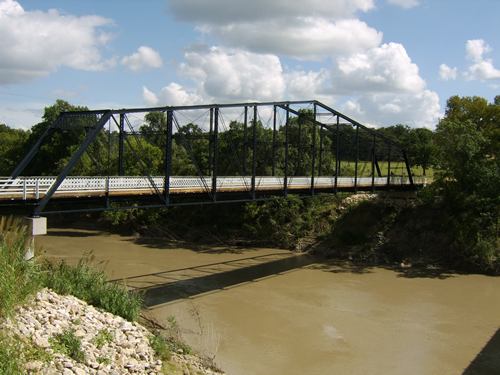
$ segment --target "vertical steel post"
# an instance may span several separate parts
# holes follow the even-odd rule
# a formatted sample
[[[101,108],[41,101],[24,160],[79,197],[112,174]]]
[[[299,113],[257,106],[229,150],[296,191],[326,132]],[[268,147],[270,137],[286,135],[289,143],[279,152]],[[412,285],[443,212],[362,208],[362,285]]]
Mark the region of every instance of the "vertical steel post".
[[[173,128],[173,110],[167,110],[167,125],[166,134],[165,157],[165,163],[164,167],[165,171],[164,192],[165,204],[169,206],[170,200],[170,182],[172,171],[172,150]]]
[[[248,121],[248,106],[244,106],[244,130],[243,151],[243,175],[246,176],[247,174],[247,151],[248,137],[247,133]]]
[[[297,175],[297,172],[302,173],[301,166],[302,168],[302,122],[300,113],[297,117],[298,123],[298,145],[297,150],[298,148],[297,159],[298,157],[297,164],[295,170],[294,175]]]
[[[124,113],[120,113],[119,128],[119,140],[118,161],[118,175],[123,177],[124,173],[124,149],[125,131],[124,127],[125,123],[125,115]]]
[[[277,107],[275,104],[273,107],[273,125],[272,146],[272,174],[273,178],[275,176],[276,162],[276,127],[277,111]]]
[[[354,187],[354,191],[357,192],[357,185],[358,171],[359,151],[359,127],[360,126],[356,125],[355,142],[355,174]]]
[[[107,160],[107,174],[106,181],[105,198],[105,202],[106,208],[109,208],[110,204],[109,192],[110,188],[110,182],[111,160],[111,122],[108,122],[108,139]]]
[[[335,173],[334,192],[337,193],[338,189],[338,177],[340,173],[340,161],[339,157],[340,153],[339,154],[340,140],[340,119],[338,115],[337,114],[336,129],[336,147],[335,168]]]
[[[313,116],[312,131],[313,129],[312,138],[312,152],[311,173],[311,195],[314,195],[315,181],[315,175],[316,143],[316,118],[317,108],[316,103],[314,103],[313,108]]]
[[[285,156],[284,177],[284,183],[283,188],[285,198],[288,194],[288,160],[289,142],[288,138],[289,124],[289,106],[287,103],[286,107],[286,111],[285,130]]]
[[[373,134],[372,147],[372,151],[371,170],[372,177],[371,181],[371,185],[372,193],[375,189],[375,156],[376,148],[375,150],[376,144],[376,140],[375,133]]]
[[[217,175],[218,153],[218,125],[219,109],[217,106],[214,110],[213,137],[213,143],[212,178],[212,196],[214,203],[217,199]]]
[[[210,176],[212,175],[213,157],[213,126],[214,108],[210,108],[209,113],[209,148],[208,153],[209,151],[208,160],[208,175]]]
[[[257,106],[254,106],[253,115],[252,138],[253,136],[252,157],[252,168],[251,187],[252,199],[256,199],[256,173],[257,151],[257,130],[256,132],[257,124]]]
[[[389,142],[388,151],[388,158],[387,180],[387,185],[389,186],[391,182],[391,145]]]
[[[318,170],[318,176],[320,176],[322,175],[322,171],[323,153],[323,148],[324,136],[324,132],[322,126],[320,126],[319,131],[319,136],[320,140],[319,151]]]

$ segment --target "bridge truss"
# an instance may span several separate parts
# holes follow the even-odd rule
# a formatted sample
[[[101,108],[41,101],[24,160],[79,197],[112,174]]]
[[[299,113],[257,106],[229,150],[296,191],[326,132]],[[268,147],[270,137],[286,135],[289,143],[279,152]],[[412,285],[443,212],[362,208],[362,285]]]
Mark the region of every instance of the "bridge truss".
[[[21,202],[31,208],[34,216],[53,213],[156,207],[209,203],[236,202],[267,199],[274,195],[300,194],[309,196],[321,192],[335,193],[342,190],[411,189],[423,181],[414,178],[406,152],[397,142],[318,101],[272,102],[93,110],[61,113],[54,123],[50,124],[8,178],[0,178],[0,203],[17,204]],[[51,176],[36,176],[36,171],[30,168],[34,161],[41,162],[43,146],[51,143],[71,139],[64,164]]]

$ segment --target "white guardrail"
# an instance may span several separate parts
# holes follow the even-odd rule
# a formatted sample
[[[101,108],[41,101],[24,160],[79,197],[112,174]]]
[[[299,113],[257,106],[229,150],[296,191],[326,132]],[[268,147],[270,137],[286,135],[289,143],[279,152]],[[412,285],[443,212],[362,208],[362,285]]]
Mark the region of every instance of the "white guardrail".
[[[150,179],[144,176],[128,176],[92,177],[70,176],[65,178],[52,197],[67,197],[100,196],[105,194],[116,195],[127,195],[154,194],[156,190],[163,191],[164,181],[164,176],[155,176]],[[56,181],[56,177],[46,176],[31,176],[12,179],[5,177],[0,177],[0,200],[20,200],[42,199]],[[211,190],[212,180],[210,176],[203,177],[170,177],[170,193],[199,193]],[[236,176],[234,177],[217,177],[217,191],[251,191],[251,177]],[[284,183],[284,177],[267,177],[256,177],[256,190],[282,190]],[[288,177],[288,189],[308,189],[311,185],[311,177]],[[315,189],[335,188],[335,177],[315,177]],[[339,177],[337,183],[338,188],[354,187],[355,181],[354,177]],[[394,186],[410,185],[410,180],[406,177],[394,176],[390,178],[389,185]],[[358,187],[369,187],[372,183],[372,177],[359,177],[356,182]],[[375,177],[374,186],[387,186],[387,177]],[[425,178],[419,177],[414,177],[414,184],[426,184]]]

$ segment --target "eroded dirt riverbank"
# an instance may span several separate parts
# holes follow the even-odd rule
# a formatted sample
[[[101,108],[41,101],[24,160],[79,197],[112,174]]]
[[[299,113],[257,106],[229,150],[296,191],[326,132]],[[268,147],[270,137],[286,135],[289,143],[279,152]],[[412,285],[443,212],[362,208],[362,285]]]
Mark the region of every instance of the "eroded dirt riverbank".
[[[473,361],[482,350],[481,359],[499,351],[497,336],[500,325],[500,278],[477,275],[445,275],[439,278],[424,274],[411,278],[394,271],[380,268],[353,269],[347,266],[317,263],[310,259],[292,260],[289,251],[270,249],[247,249],[224,247],[181,248],[160,242],[139,243],[133,238],[80,229],[51,229],[48,236],[40,238],[39,242],[47,256],[75,262],[87,251],[92,251],[97,262],[101,261],[110,279],[125,279],[129,286],[139,288],[175,287],[179,299],[157,297],[151,300],[148,313],[157,320],[165,322],[173,315],[184,329],[184,335],[189,344],[210,356],[215,354],[215,361],[229,374],[458,374],[475,374],[480,367],[500,365],[498,361]],[[157,290],[170,295],[173,290]]]

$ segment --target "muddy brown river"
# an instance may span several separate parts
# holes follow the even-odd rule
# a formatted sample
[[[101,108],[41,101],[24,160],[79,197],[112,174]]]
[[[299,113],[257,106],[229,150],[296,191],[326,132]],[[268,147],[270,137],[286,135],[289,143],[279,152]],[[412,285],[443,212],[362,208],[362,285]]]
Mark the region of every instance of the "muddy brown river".
[[[407,374],[439,375],[454,374],[500,374],[500,278],[477,275],[439,275],[431,273],[375,268],[354,268],[346,264],[328,264],[307,256],[296,256],[284,250],[222,247],[185,247],[159,242],[141,242],[134,238],[81,229],[49,229],[49,235],[36,239],[46,256],[74,262],[90,250],[111,279],[124,279],[129,287],[144,289],[148,314],[164,324],[173,316],[182,329],[184,339],[197,350],[210,357],[229,374],[244,375],[293,374]]]

